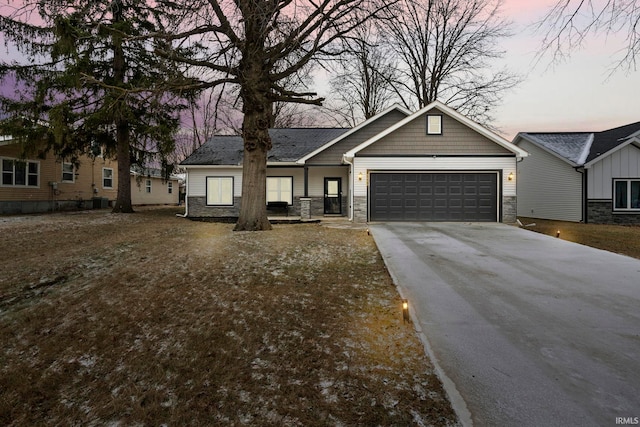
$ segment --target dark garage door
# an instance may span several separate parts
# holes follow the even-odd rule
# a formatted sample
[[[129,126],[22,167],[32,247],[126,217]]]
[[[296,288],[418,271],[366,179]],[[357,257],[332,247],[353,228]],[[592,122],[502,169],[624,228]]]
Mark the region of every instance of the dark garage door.
[[[370,178],[370,221],[478,221],[493,222],[497,221],[497,173],[371,173]]]

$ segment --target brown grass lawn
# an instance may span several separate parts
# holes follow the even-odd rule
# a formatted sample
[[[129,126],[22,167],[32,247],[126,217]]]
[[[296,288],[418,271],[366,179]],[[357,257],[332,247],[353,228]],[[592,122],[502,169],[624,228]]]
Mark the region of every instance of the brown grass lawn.
[[[525,225],[534,223],[537,225],[525,228],[548,235],[555,236],[560,230],[560,238],[566,240],[601,249],[637,258],[640,258],[640,226],[607,225],[601,224],[587,224],[571,222],[546,220],[520,217],[520,221]]]
[[[0,217],[0,407],[0,425],[305,425],[450,425],[458,422],[411,326],[402,322],[400,300],[372,240],[364,230],[333,229],[317,225],[276,225],[273,231],[257,233],[232,232],[232,225],[189,221],[175,216],[177,210],[164,208],[120,216],[103,211],[20,217]]]

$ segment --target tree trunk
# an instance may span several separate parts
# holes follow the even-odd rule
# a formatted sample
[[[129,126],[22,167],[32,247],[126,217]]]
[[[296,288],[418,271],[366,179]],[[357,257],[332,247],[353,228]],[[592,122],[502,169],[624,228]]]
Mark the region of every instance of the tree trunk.
[[[113,207],[112,213],[133,213],[131,198],[130,154],[129,137],[129,124],[125,121],[120,121],[117,126],[117,151],[116,151],[118,166],[118,176],[117,199]]]
[[[130,132],[129,123],[126,117],[127,111],[126,101],[120,99],[115,106],[116,110],[116,117],[115,121],[116,129],[116,153],[118,164],[118,184],[117,199],[113,207],[112,213],[132,213],[130,178],[130,151],[129,140]],[[113,60],[114,72],[114,79],[117,84],[124,85],[125,81],[126,62],[124,53],[122,36],[119,34],[113,35],[113,42],[114,56]],[[113,20],[115,24],[124,20],[121,0],[114,1]]]
[[[244,156],[243,163],[242,201],[240,207],[239,218],[234,231],[256,231],[273,229],[267,218],[266,205],[266,172],[267,154],[271,146],[271,140],[268,131],[271,121],[271,115],[270,105],[267,101],[268,106],[263,105],[258,108],[246,107],[243,122]]]

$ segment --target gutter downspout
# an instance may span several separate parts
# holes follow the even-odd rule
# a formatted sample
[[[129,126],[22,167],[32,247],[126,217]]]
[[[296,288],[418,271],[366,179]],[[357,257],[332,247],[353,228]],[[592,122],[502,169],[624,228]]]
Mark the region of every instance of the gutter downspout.
[[[188,201],[189,187],[188,170],[185,176],[186,185],[185,192],[185,213],[183,214],[176,214],[176,216],[180,217],[187,218],[188,214]]]
[[[583,224],[588,222],[587,213],[588,209],[587,208],[587,169],[580,165],[574,167],[574,170],[582,175],[581,183],[582,187],[581,196],[582,200],[581,207],[581,214]]]
[[[349,203],[350,207],[349,212],[349,221],[353,222],[354,200],[354,170],[353,157],[350,161],[347,156],[343,154],[342,161],[350,165],[349,174]]]

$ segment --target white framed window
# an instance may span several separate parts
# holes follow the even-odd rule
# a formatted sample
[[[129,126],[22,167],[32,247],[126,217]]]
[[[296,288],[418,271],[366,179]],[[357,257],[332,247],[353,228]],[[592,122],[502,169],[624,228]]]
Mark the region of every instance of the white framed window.
[[[613,211],[625,211],[640,212],[640,178],[633,179],[613,179]]]
[[[105,188],[109,189],[113,188],[113,176],[114,170],[111,168],[103,168],[102,170],[102,174],[103,188]]]
[[[73,183],[75,180],[75,168],[72,162],[63,162],[62,165],[62,182],[69,182]]]
[[[289,177],[267,177],[266,188],[266,202],[279,201],[286,201],[289,205],[293,205],[293,177],[287,176]]]
[[[35,187],[39,187],[39,180],[40,174],[39,162],[31,161],[26,160],[26,161],[10,158],[2,158],[0,162],[0,168],[1,172],[0,185],[5,186]]]
[[[145,187],[146,193],[151,193],[152,189],[152,180],[150,179],[146,179],[145,183]]]
[[[427,115],[427,135],[442,135],[442,115]]]
[[[233,188],[234,184],[233,177],[206,177],[206,204],[212,206],[231,206],[234,204],[233,193]]]
[[[169,181],[167,183],[167,188],[168,194],[172,194],[173,192],[173,182]]]

